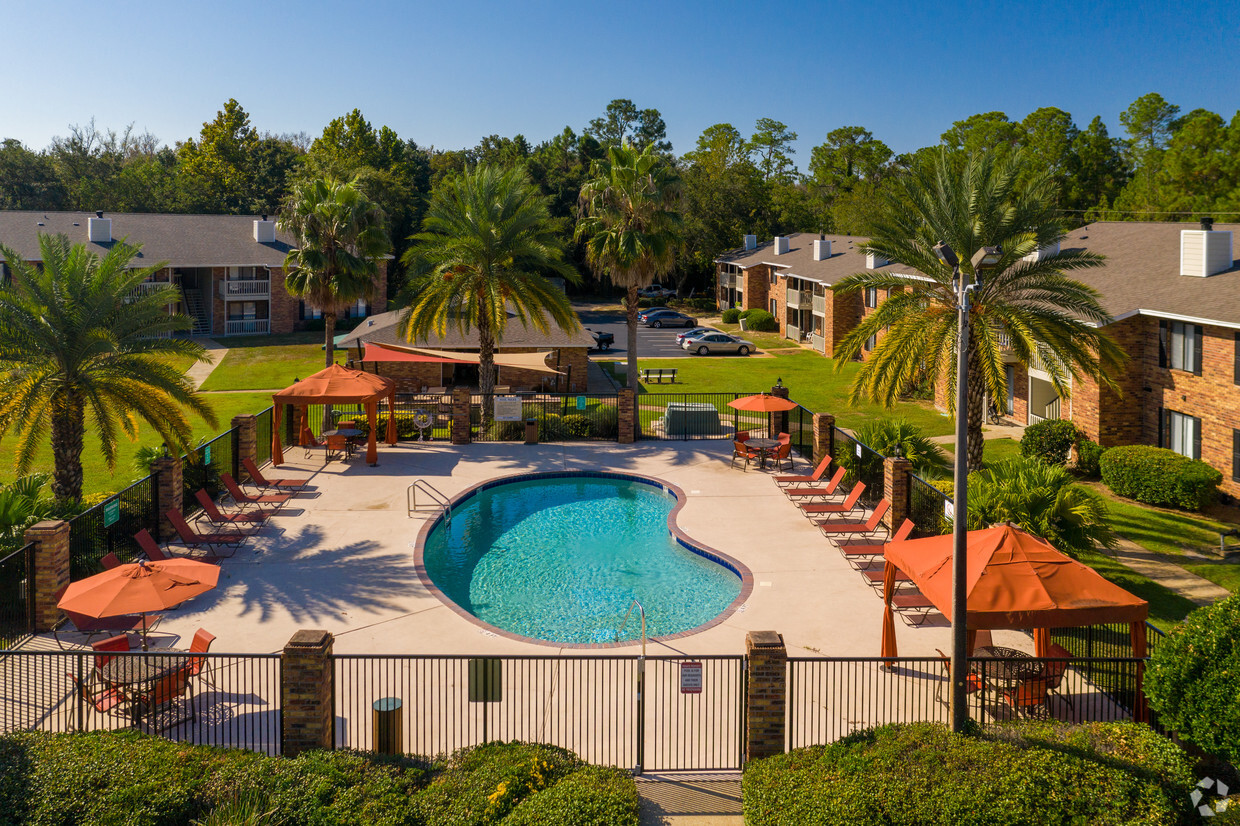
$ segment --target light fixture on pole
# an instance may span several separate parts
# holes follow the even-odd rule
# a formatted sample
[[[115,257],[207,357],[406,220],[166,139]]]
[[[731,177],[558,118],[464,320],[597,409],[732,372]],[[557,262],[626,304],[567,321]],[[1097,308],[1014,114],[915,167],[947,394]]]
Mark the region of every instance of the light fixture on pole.
[[[949,245],[941,241],[932,248],[938,259],[952,270],[953,287],[956,293],[957,322],[956,419],[956,442],[954,475],[952,593],[952,625],[950,719],[952,731],[963,732],[968,716],[966,684],[967,672],[967,512],[967,446],[968,442],[967,379],[970,300],[972,292],[980,286],[980,276],[983,271],[998,265],[1003,253],[1000,247],[983,247],[970,259],[976,282],[967,285],[961,272],[959,257]]]

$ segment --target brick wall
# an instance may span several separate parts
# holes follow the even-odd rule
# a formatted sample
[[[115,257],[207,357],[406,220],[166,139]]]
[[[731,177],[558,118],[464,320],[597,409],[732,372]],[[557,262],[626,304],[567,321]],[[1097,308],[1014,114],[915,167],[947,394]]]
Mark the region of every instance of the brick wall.
[[[284,648],[281,663],[281,700],[282,752],[285,757],[294,757],[304,751],[315,749],[332,749],[334,744],[333,696],[334,692],[333,651],[333,637],[329,632],[318,630],[300,630],[293,635]]]
[[[32,576],[34,580],[33,609],[34,631],[43,632],[52,630],[60,619],[60,611],[57,605],[57,595],[60,589],[68,585],[70,581],[70,551],[69,547],[70,527],[68,522],[60,520],[39,521],[25,530],[24,542],[35,544]]]
[[[764,266],[758,266],[746,270],[744,274],[745,283],[742,293],[742,308],[747,309],[757,308],[768,310],[768,299],[770,287],[769,282],[770,267]]]
[[[832,291],[828,299],[829,311],[828,315],[829,325],[825,330],[827,341],[827,351],[829,355],[834,355],[844,337],[861,322],[863,310],[863,296],[859,291],[846,295],[841,295]]]
[[[776,311],[774,315],[778,323],[779,333],[781,337],[787,338],[787,318],[786,295],[788,284],[788,278],[781,273],[776,273],[776,285],[768,288],[770,292],[768,296],[776,298]],[[769,285],[769,270],[766,278]]]
[[[283,269],[272,269],[271,274],[270,310],[271,328],[272,333],[288,333],[300,328],[304,325],[298,317],[300,304],[300,300],[289,294],[285,285],[285,273]]]
[[[1018,423],[1027,423],[1028,419],[1029,397],[1028,371],[1024,363],[1016,362],[1014,366],[1014,388],[1013,411],[1011,418]]]
[[[204,303],[210,302],[212,308],[211,319],[211,326],[212,334],[221,336],[225,334],[226,307],[224,299],[220,296],[219,285],[227,279],[228,267],[212,267],[211,272],[211,281],[207,293],[202,296]]]
[[[746,684],[745,758],[746,762],[782,753],[784,749],[786,698],[786,671],[787,653],[782,636],[772,631],[750,631],[746,637],[746,651],[748,662],[748,677]]]

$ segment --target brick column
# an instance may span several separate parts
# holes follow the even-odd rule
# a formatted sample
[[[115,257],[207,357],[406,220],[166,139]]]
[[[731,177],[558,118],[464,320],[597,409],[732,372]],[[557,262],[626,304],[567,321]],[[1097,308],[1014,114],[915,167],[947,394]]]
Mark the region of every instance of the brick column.
[[[68,522],[60,520],[48,520],[36,523],[25,531],[24,542],[36,544],[34,550],[32,607],[33,631],[37,632],[50,631],[60,619],[60,612],[57,606],[57,592],[70,583],[70,552],[69,547],[70,527]]]
[[[451,443],[455,445],[464,445],[471,443],[471,423],[470,419],[471,407],[471,394],[468,388],[458,387],[453,389],[452,402]]]
[[[769,434],[772,439],[780,432],[789,432],[789,411],[782,411],[772,415],[773,432]],[[770,393],[772,396],[783,399],[790,399],[790,392],[788,388],[782,385],[781,381],[776,386],[772,386]]]
[[[635,441],[637,418],[637,411],[634,391],[628,387],[618,390],[618,426],[619,430],[618,443],[623,444],[630,444]]]
[[[236,463],[238,469],[237,481],[241,482],[248,481],[250,476],[241,461],[247,458],[257,463],[257,439],[256,416],[252,414],[234,416],[230,424],[238,431]]]
[[[904,457],[884,457],[884,496],[890,503],[890,508],[882,521],[894,532],[909,515],[909,499],[910,475],[912,471],[911,461]]]
[[[298,630],[284,646],[281,667],[282,754],[286,757],[294,757],[304,751],[315,749],[332,749],[334,745],[334,701],[333,636],[325,630]]]
[[[171,537],[175,535],[175,530],[164,514],[170,510],[182,511],[184,494],[182,462],[180,456],[166,456],[155,459],[151,465],[152,471],[158,474],[157,513],[160,537]]]
[[[782,636],[775,631],[750,631],[746,637],[747,671],[746,691],[747,699],[745,730],[745,758],[747,762],[757,759],[783,753],[785,741],[786,672],[787,653]]]
[[[814,464],[819,463],[826,456],[833,452],[835,419],[832,414],[824,413],[814,413],[813,418],[813,446]]]

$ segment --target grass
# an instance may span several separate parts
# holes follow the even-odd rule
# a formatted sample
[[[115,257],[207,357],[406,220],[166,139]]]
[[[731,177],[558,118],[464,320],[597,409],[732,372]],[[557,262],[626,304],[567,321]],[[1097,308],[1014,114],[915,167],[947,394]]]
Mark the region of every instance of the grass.
[[[294,378],[302,378],[324,368],[323,333],[295,333],[278,336],[225,338],[219,341],[230,350],[200,388],[209,391],[278,389],[290,385]],[[343,362],[343,355],[337,355],[337,363]]]
[[[984,440],[983,465],[988,466],[1000,461],[1020,456],[1020,442],[1009,437]],[[950,458],[954,457],[954,444],[940,445]]]
[[[144,424],[140,425],[139,437],[134,443],[122,439],[119,445],[115,471],[109,471],[100,452],[98,437],[90,431],[88,425],[82,457],[84,478],[83,493],[87,495],[114,492],[125,487],[141,475],[133,466],[133,461],[139,447],[162,444],[157,432]],[[206,436],[214,436],[228,429],[233,416],[248,413],[256,413],[271,405],[271,396],[266,394],[229,394],[207,397],[217,417],[217,425],[213,426],[194,414],[190,417],[194,441]],[[0,484],[16,479],[15,462],[15,443],[10,439],[0,442]],[[38,450],[31,471],[52,471],[52,460],[50,441]]]
[[[1077,558],[1110,581],[1149,603],[1149,621],[1161,630],[1169,631],[1198,606],[1187,598],[1146,577],[1105,554],[1094,551],[1077,553]]]

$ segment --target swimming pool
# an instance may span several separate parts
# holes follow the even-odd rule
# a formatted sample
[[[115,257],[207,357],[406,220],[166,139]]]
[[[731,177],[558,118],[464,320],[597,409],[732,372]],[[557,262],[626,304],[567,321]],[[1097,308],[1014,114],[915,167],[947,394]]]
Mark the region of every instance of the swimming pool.
[[[419,569],[428,585],[459,612],[501,634],[567,645],[612,644],[640,639],[640,622],[635,612],[623,629],[619,627],[633,598],[639,600],[646,610],[648,639],[696,631],[717,621],[739,605],[748,594],[751,578],[741,564],[686,537],[674,523],[685,496],[676,486],[639,476],[588,471],[521,475],[490,481],[467,491],[453,502],[451,521],[442,515],[424,528],[418,545]]]

